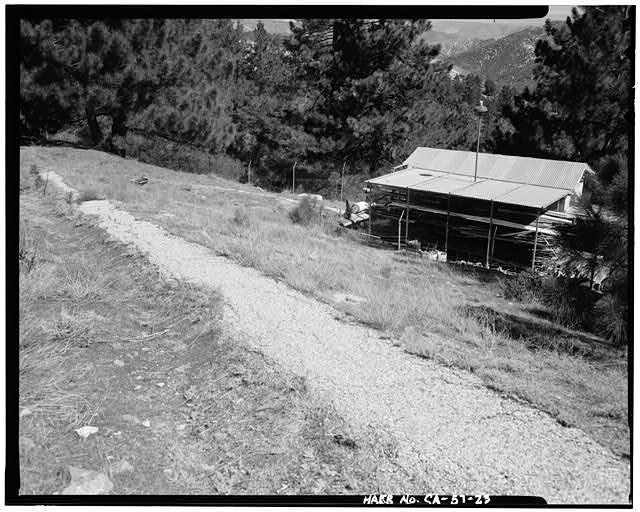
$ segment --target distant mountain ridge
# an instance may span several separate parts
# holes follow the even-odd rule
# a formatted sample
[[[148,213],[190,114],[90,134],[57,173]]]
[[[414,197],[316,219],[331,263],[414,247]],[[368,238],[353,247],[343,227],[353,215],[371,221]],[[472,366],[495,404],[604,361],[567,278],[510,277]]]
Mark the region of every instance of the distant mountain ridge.
[[[239,19],[237,20],[243,27],[245,31],[254,31],[260,21],[264,26],[266,31],[271,34],[278,35],[288,35],[291,33],[289,23],[295,20],[283,19]]]
[[[543,20],[498,20],[492,23],[484,21],[432,20],[432,28],[420,36],[429,44],[439,44],[441,48],[439,59],[453,64],[454,74],[475,74],[491,80],[499,85],[510,85],[518,90],[533,83],[532,73],[535,62],[535,46],[538,39],[545,37]],[[237,19],[250,38],[257,25],[261,21],[269,33],[283,37],[290,34],[290,19]]]
[[[528,28],[541,27],[545,23],[541,20],[500,20],[492,22],[486,21],[432,20],[432,29],[423,34],[423,39],[428,43],[441,45],[441,57],[448,57],[471,49],[485,41],[493,41]]]
[[[493,81],[499,85],[509,85],[519,90],[533,83],[533,71],[535,63],[535,49],[537,41],[546,37],[544,26],[527,28],[498,39],[480,41],[463,51],[450,54],[449,59],[461,74],[476,74]]]

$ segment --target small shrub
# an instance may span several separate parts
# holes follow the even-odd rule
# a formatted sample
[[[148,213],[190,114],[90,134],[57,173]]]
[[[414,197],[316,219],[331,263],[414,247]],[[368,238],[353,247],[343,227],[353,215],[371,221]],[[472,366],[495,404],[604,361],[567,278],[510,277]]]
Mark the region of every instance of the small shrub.
[[[95,191],[91,190],[87,190],[79,193],[76,200],[76,201],[79,204],[87,201],[100,200],[104,198]],[[73,196],[74,195],[70,192],[69,194],[72,200]]]
[[[380,276],[385,279],[389,279],[391,276],[393,268],[389,265],[383,265],[380,269]]]
[[[249,215],[245,207],[235,207],[233,214],[232,221],[236,226],[245,228],[249,226],[251,222]]]
[[[19,251],[19,256],[20,268],[26,272],[26,273],[30,273],[33,269],[35,267],[37,255],[37,251],[35,249],[30,251],[22,248]]]
[[[600,334],[604,336],[617,346],[622,346],[626,344],[628,340],[627,335],[627,308],[617,302],[612,295],[606,295],[597,301],[593,308],[593,321],[595,330]]]
[[[44,182],[41,177],[39,172],[38,171],[36,164],[32,164],[30,168],[30,174],[33,178],[34,180],[34,185],[36,189],[39,189],[44,186]]]
[[[571,327],[582,327],[591,330],[593,325],[592,321],[593,309],[595,303],[598,298],[597,293],[582,285],[578,281],[567,279],[560,279],[552,281],[554,282],[546,286],[544,290],[546,304],[550,307],[555,321],[564,325]]]
[[[240,178],[246,175],[245,165],[240,161],[224,154],[217,154],[215,155],[211,155],[210,162],[210,173],[216,175],[224,177],[224,178],[233,180],[240,181]],[[209,169],[209,164],[207,164],[207,168]]]
[[[322,205],[314,199],[307,197],[303,197],[293,209],[289,213],[289,217],[293,223],[307,226],[313,224],[319,224],[322,219]]]
[[[37,247],[32,245],[32,243],[29,239],[27,228],[25,224],[21,223],[19,227],[19,262],[21,270],[28,274],[34,269],[36,263],[37,253]]]
[[[540,298],[542,294],[543,285],[542,278],[530,270],[518,273],[514,278],[506,278],[499,282],[505,299],[509,299],[524,302],[528,302]]]

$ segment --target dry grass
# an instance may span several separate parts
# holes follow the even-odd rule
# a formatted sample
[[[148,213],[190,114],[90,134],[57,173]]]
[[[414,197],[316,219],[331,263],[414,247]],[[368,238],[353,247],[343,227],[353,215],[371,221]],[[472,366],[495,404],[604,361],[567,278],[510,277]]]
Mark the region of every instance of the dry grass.
[[[220,299],[215,293],[165,279],[142,257],[131,254],[84,218],[73,213],[63,200],[29,193],[21,195],[20,216],[29,235],[23,239],[26,251],[36,242],[41,249],[33,269],[19,273],[19,409],[31,411],[20,419],[20,460],[21,494],[51,494],[68,485],[67,464],[105,472],[115,483],[114,493],[123,494],[298,494],[319,493],[323,494],[419,491],[430,486],[424,473],[400,470],[385,449],[389,443],[367,433],[353,434],[331,407],[308,394],[304,380],[283,372],[243,343],[220,332]],[[82,442],[72,430],[85,425],[99,426],[99,433]],[[122,422],[123,413],[151,419],[151,429]],[[124,458],[135,467],[133,473],[113,474],[113,464]],[[247,230],[242,212],[229,218],[229,224]],[[337,443],[335,435],[356,440],[356,448]],[[124,361],[124,369],[113,364],[116,359]],[[161,389],[154,384],[161,380],[166,385]]]
[[[83,202],[103,199],[105,198],[93,190],[84,190],[79,193],[76,199],[76,201],[78,204]]]
[[[628,454],[627,401],[628,396],[626,354],[618,351],[587,349],[568,334],[560,334],[542,327],[523,324],[518,335],[500,318],[472,306],[482,305],[499,312],[519,312],[526,307],[504,301],[499,283],[449,266],[424,260],[409,259],[394,252],[363,246],[336,230],[336,219],[328,214],[307,226],[290,221],[291,203],[284,201],[287,195],[259,196],[260,190],[216,177],[175,172],[96,152],[49,148],[29,148],[22,151],[29,162],[55,167],[70,185],[81,190],[88,189],[120,202],[136,216],[163,226],[169,232],[209,247],[243,265],[253,267],[323,301],[329,302],[362,322],[388,332],[401,340],[406,350],[475,373],[496,390],[517,396],[552,414],[561,421],[582,428],[619,453]],[[351,294],[364,298],[365,303],[334,302],[335,293]],[[128,182],[129,177],[142,174],[150,177],[150,183],[142,188]],[[218,190],[214,187],[237,188],[241,193]]]

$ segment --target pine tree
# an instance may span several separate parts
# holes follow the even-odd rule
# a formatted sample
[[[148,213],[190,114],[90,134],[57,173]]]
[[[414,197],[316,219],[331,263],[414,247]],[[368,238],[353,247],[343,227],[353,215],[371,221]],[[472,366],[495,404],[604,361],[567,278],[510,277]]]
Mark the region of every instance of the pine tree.
[[[75,20],[30,22],[23,19],[21,26],[21,114],[24,129],[32,133],[41,134],[58,129],[79,116],[84,117],[90,130],[92,142],[97,145],[104,139],[98,117],[102,115],[112,115],[118,102],[118,92],[131,79],[134,62],[128,41],[124,35],[123,22],[116,20],[97,21],[93,20]]]
[[[293,35],[287,46],[298,63],[299,79],[303,81],[311,97],[310,106],[304,121],[305,130],[320,142],[306,157],[312,159],[327,160],[339,163],[347,159],[357,166],[363,163],[372,174],[384,163],[390,163],[396,158],[394,151],[406,138],[410,130],[409,114],[416,97],[421,88],[431,60],[437,55],[437,48],[427,45],[419,36],[431,26],[428,22],[419,20],[351,19],[321,20],[309,19],[293,29]]]
[[[582,274],[592,285],[594,273],[600,268],[609,270],[604,297],[596,303],[593,315],[603,332],[620,343],[626,340],[627,303],[628,153],[632,127],[631,93],[632,89],[631,60],[633,53],[631,42],[635,12],[632,6],[586,6],[582,12],[574,8],[566,24],[557,28],[548,21],[545,27],[548,38],[538,41],[536,48],[535,88],[516,96],[512,106],[506,105],[505,112],[514,129],[497,137],[499,144],[508,151],[536,156],[587,162],[596,172],[597,179],[588,184],[593,194],[584,204],[585,216],[577,220],[574,226],[562,230],[563,250],[570,256],[567,266],[569,270],[583,268]]]
[[[253,41],[248,41],[238,68],[239,79],[235,87],[233,121],[238,126],[236,138],[230,150],[236,156],[252,164],[253,174],[262,184],[270,187],[281,188],[288,184],[292,164],[297,160],[302,158],[305,146],[313,143],[300,129],[298,115],[299,92],[294,75],[294,69],[285,51],[281,39],[268,33],[260,21],[253,33]]]
[[[205,147],[212,152],[222,152],[234,141],[236,127],[232,121],[233,93],[238,75],[237,71],[242,47],[242,34],[240,29],[234,26],[231,20],[165,20],[161,28],[162,38],[157,49],[148,55],[148,66],[157,73],[157,85],[153,102],[135,118],[135,125],[150,134],[157,133],[173,139]]]

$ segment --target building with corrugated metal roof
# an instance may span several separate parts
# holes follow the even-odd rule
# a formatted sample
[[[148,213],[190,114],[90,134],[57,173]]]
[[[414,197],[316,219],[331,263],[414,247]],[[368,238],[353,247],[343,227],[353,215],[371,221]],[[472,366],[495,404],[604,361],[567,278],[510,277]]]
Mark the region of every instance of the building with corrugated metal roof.
[[[394,172],[366,181],[366,189],[371,207],[369,235],[401,245],[413,241],[420,242],[421,246],[446,252],[448,260],[480,261],[487,266],[497,265],[517,268],[534,267],[555,252],[554,238],[557,224],[572,223],[574,215],[574,207],[585,192],[585,178],[594,172],[584,163],[483,153],[472,152],[419,147]]]

